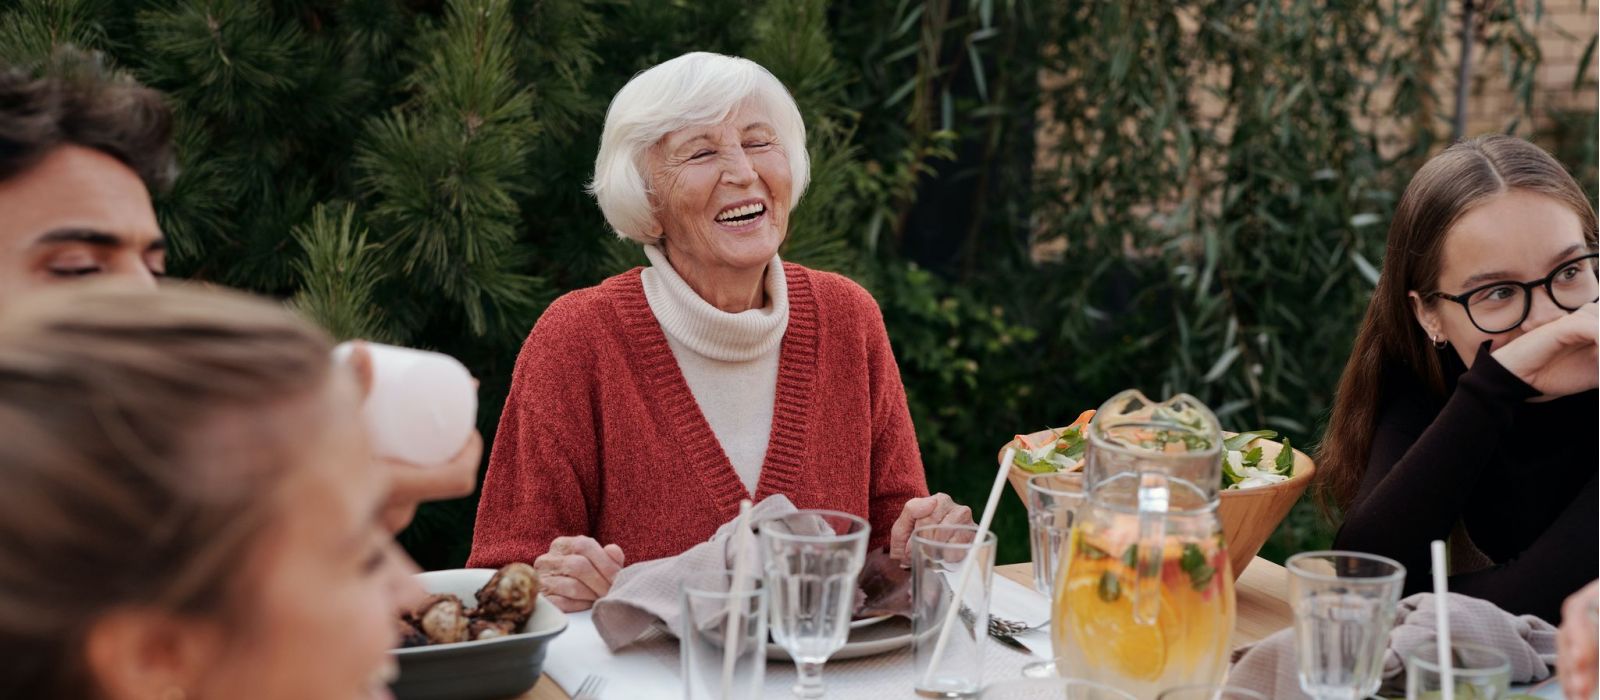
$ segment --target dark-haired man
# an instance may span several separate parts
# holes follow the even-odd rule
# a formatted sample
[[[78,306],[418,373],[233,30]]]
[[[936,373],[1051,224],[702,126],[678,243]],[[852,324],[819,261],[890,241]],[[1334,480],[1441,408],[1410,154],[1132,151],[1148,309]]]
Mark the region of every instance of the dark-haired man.
[[[131,285],[152,287],[165,271],[165,243],[152,205],[151,192],[169,187],[175,174],[171,113],[160,93],[111,74],[95,55],[68,50],[59,54],[41,77],[26,70],[0,66],[0,305],[16,303],[38,287],[95,276],[111,277]],[[467,496],[474,490],[483,441],[476,432],[447,464],[422,466],[392,460],[392,494],[384,519],[396,532],[409,523],[419,502]]]
[[[0,304],[20,296],[32,288],[91,275],[113,275],[132,284],[151,286],[165,270],[165,247],[149,193],[169,185],[173,172],[170,113],[159,93],[130,82],[114,79],[88,58],[56,77],[35,78],[20,70],[0,70]]]

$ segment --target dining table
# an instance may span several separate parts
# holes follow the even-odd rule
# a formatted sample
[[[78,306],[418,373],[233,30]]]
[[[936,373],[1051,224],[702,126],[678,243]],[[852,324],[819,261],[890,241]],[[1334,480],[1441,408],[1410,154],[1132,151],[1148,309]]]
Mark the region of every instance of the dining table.
[[[1288,578],[1286,570],[1279,564],[1257,557],[1245,569],[1236,581],[1237,615],[1232,642],[1235,648],[1253,643],[1290,626],[1294,618],[1288,602]],[[515,700],[570,700],[570,696],[546,673],[531,690]],[[1032,563],[1024,562],[994,567],[995,572],[1011,580],[1031,588],[1033,581]]]

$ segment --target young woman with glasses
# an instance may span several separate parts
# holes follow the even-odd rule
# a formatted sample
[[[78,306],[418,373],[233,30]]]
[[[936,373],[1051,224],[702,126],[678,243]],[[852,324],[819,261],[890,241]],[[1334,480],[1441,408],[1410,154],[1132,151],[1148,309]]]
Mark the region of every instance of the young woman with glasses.
[[[1408,185],[1391,223],[1384,266],[1342,379],[1318,458],[1322,492],[1345,516],[1334,546],[1392,556],[1408,567],[1407,594],[1429,589],[1429,541],[1448,538],[1452,551],[1451,590],[1489,600],[1511,612],[1558,621],[1562,599],[1597,577],[1597,412],[1596,215],[1587,196],[1560,164],[1539,148],[1514,137],[1490,136],[1457,144],[1429,161]]]

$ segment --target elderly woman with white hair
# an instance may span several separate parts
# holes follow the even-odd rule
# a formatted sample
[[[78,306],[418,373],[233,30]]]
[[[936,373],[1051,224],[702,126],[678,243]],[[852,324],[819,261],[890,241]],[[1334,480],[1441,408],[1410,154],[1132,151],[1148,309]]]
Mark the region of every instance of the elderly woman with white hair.
[[[827,508],[859,514],[873,525],[873,544],[904,558],[911,529],[926,524],[971,522],[971,511],[943,494],[929,496],[905,396],[880,312],[869,294],[847,278],[783,262],[776,255],[810,176],[804,125],[792,97],[775,77],[751,60],[693,52],[641,72],[616,94],[608,111],[591,188],[606,219],[619,235],[642,244],[651,264],[559,298],[539,319],[521,351],[484,482],[469,566],[497,566],[512,561],[531,561],[544,575],[546,594],[564,610],[584,609],[606,593],[622,565],[680,554],[737,515],[740,501],[784,494],[800,508]]]

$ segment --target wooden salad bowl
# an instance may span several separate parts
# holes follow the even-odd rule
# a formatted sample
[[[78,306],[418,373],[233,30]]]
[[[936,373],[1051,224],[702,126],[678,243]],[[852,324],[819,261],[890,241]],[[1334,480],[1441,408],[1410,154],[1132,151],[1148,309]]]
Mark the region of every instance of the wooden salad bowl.
[[[1218,510],[1234,578],[1238,578],[1309,486],[1315,471],[1314,460],[1296,448],[1294,452],[1294,465],[1289,479],[1275,484],[1244,489],[1222,491]],[[1011,463],[1007,480],[1026,505],[1027,480],[1032,474]],[[1264,463],[1271,463],[1283,449],[1280,441],[1262,440],[1254,443],[1262,448]],[[1046,429],[1026,436],[1031,443],[1050,439],[1059,429]],[[1016,446],[1014,439],[1001,448],[999,457],[1003,459],[1006,448]],[[1229,438],[1236,433],[1224,432]]]

